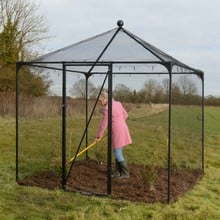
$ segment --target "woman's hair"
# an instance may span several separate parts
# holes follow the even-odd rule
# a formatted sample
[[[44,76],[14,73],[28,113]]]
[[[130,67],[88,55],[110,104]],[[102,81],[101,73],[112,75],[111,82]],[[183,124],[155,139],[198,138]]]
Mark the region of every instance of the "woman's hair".
[[[102,91],[100,95],[99,100],[108,99],[108,92],[104,91]]]

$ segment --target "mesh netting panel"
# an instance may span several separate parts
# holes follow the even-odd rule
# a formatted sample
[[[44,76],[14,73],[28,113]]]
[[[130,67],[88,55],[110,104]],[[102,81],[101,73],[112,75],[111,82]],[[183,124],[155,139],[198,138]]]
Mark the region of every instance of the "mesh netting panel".
[[[168,103],[167,105],[168,96],[167,91],[166,84],[163,83],[167,81],[167,76],[161,75],[156,75],[150,74],[146,75],[138,74],[131,74],[127,75],[114,75],[113,79],[114,87],[114,91],[113,91],[115,99],[123,102],[129,113],[128,123],[130,124],[131,133],[133,133],[133,146],[131,151],[137,151],[137,155],[141,158],[132,158],[132,153],[130,159],[134,162],[145,164],[150,163],[151,159],[148,159],[152,156],[161,156],[164,160],[166,157],[167,131]],[[157,163],[161,165],[167,163],[163,160],[158,160]]]
[[[59,50],[55,51],[43,56],[36,60],[36,61],[41,62],[59,62],[66,61],[64,62],[81,61],[95,61],[101,53],[102,51],[110,40],[114,33],[115,33],[116,29],[112,30],[99,35],[69,46],[63,48]]]
[[[201,169],[201,156],[202,124],[202,107],[201,109],[202,101],[202,84],[201,79],[196,75],[178,74],[173,77],[173,89],[172,94],[174,107],[173,105],[172,120],[172,129],[173,141],[172,145],[173,153],[173,164],[186,168],[195,169]],[[175,149],[177,150],[175,153]]]
[[[106,74],[96,74],[91,76],[87,82],[84,74],[76,74],[68,71],[67,76],[67,92],[69,97],[67,101],[67,131],[66,135],[67,143],[67,153],[66,155],[68,175],[67,186],[70,189],[94,193],[107,194],[107,138],[106,136],[99,144],[94,144],[94,142],[102,114],[102,110],[100,103],[96,103],[96,100],[101,88],[108,89],[108,79],[106,79]],[[101,177],[96,175],[95,172],[102,172]],[[99,182],[97,188],[93,188],[97,181]],[[86,84],[88,85],[87,92],[86,91]],[[88,99],[86,100],[86,94]],[[108,132],[106,128],[106,133]],[[100,168],[101,170],[96,170]]]
[[[131,176],[136,179],[139,184],[141,183],[140,189],[145,189],[145,196],[148,196],[151,190],[155,188],[160,178],[159,176],[167,178],[167,137],[168,115],[168,106],[167,80],[167,76],[163,75],[145,74],[131,74],[123,75],[118,74],[113,77],[113,89],[114,98],[122,102],[128,113],[127,123],[132,137],[132,144],[124,149],[124,154],[127,161],[131,168]],[[135,185],[129,185],[131,191],[137,190]]]
[[[172,94],[173,98],[172,115],[172,127],[171,150],[171,196],[176,190],[180,189],[184,189],[189,183],[183,179],[181,183],[176,177],[176,175],[179,175],[179,178],[183,178],[180,175],[186,175],[186,180],[190,174],[192,181],[197,178],[198,173],[202,171],[202,103],[202,83],[201,79],[197,75],[187,74],[178,74],[173,77],[173,87]],[[177,173],[181,170],[182,172],[179,174]]]
[[[100,60],[103,61],[153,61],[161,61],[160,59],[151,52],[144,47],[139,43],[122,31],[119,31],[117,35],[101,58]]]
[[[61,94],[59,90],[63,87],[55,82],[52,80],[59,76],[52,72],[51,73],[47,72],[41,76],[51,81],[51,85],[56,84],[56,97],[50,91],[48,95],[37,96],[24,94],[25,88],[29,88],[28,87],[24,80],[23,74],[22,70],[19,75],[19,95],[18,102],[19,100],[18,125],[18,158],[19,178],[25,178],[42,173],[42,172],[55,171],[60,174],[61,150],[61,108],[62,100],[58,93]],[[31,79],[27,83],[33,85],[36,83],[36,78]],[[56,77],[53,78],[52,74]]]

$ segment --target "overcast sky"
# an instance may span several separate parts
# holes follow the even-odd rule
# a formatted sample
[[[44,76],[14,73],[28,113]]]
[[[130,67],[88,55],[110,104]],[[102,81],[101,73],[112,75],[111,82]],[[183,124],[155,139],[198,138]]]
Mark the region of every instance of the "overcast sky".
[[[45,43],[46,48],[48,52],[52,51],[102,33],[116,27],[117,20],[124,20],[124,28],[179,60],[192,67],[203,70],[205,74],[205,95],[209,95],[220,96],[220,0],[36,0],[40,5],[40,13],[44,14],[50,29],[49,34],[54,36],[50,41]]]

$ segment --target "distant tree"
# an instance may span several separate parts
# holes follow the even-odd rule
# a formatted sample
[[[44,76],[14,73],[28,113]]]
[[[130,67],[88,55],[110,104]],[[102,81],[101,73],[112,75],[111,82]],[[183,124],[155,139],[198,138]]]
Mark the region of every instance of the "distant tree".
[[[155,99],[156,94],[157,94],[161,93],[161,89],[162,90],[160,85],[157,81],[153,79],[150,79],[145,82],[144,87],[143,89],[145,94],[145,98],[147,102],[155,102]],[[158,100],[156,101],[157,103],[158,101]]]
[[[133,94],[130,88],[123,84],[118,84],[115,88],[113,92],[114,97],[117,101],[118,100],[125,102],[130,102],[132,95]]]
[[[206,97],[205,98],[205,105],[220,106],[220,97],[212,96],[214,95],[210,95]]]
[[[44,17],[38,14],[38,10],[39,6],[33,1],[23,0],[0,0],[0,69],[0,84],[1,86],[0,91],[15,92],[15,63],[19,60],[25,61],[32,58],[34,55],[34,51],[31,49],[34,45],[36,49],[36,46],[43,40],[49,38],[48,34],[48,28],[46,25],[46,21]],[[32,95],[43,95],[48,93],[50,83],[45,77],[41,77],[40,73],[33,73],[30,69],[22,68],[19,75],[22,80],[19,81],[20,91],[25,92],[25,91]]]
[[[80,80],[74,83],[70,90],[70,94],[76,98],[84,98],[85,100],[86,96],[86,79],[80,79]],[[87,91],[88,93],[88,98],[94,98],[97,94],[97,90],[93,83],[88,80]]]
[[[9,48],[16,48],[16,54],[17,52],[17,57],[13,57],[11,57],[10,62],[15,61],[16,63],[18,56],[19,60],[25,60],[31,56],[32,54],[31,48],[37,45],[45,39],[49,38],[48,33],[48,27],[46,24],[46,20],[44,16],[39,15],[38,11],[39,7],[34,1],[24,0],[0,0],[0,32],[4,33],[1,39],[1,53],[8,53]],[[2,59],[6,62],[7,60]]]
[[[199,102],[199,98],[197,94],[197,88],[194,82],[186,75],[182,75],[173,82],[172,83],[172,102],[176,104],[194,104]],[[166,97],[167,102],[168,101],[169,89],[169,79],[164,79],[162,82],[164,93]]]
[[[131,98],[130,102],[133,103],[138,103],[139,102],[138,97],[138,92],[135,90],[133,90],[131,97]]]
[[[0,92],[14,92],[16,90],[15,87],[15,71],[11,70],[12,69],[5,67],[6,66],[2,65],[2,62],[0,62]]]
[[[161,85],[162,92],[163,94],[161,98],[161,103],[168,103],[169,93],[169,79],[165,78],[167,79],[162,80]]]
[[[168,96],[169,92],[169,79],[164,79],[163,81],[162,79],[162,83],[164,94]]]
[[[51,83],[51,81],[46,78],[48,77],[42,76],[38,73],[29,72],[31,71],[27,68],[24,68],[21,74],[19,74],[19,92],[25,94],[36,96],[40,96],[47,95],[49,94],[49,90]]]
[[[13,67],[13,66],[18,59],[19,49],[16,40],[17,29],[16,25],[13,25],[10,20],[8,20],[6,25],[3,30],[0,34],[0,59],[1,59],[3,63],[2,64],[6,63],[6,66],[10,66]]]
[[[181,99],[182,101],[182,95],[181,90],[178,84],[174,82],[172,84],[172,91],[171,89],[172,93],[171,92],[172,96],[172,100],[171,100],[173,104],[180,104],[182,103]]]
[[[138,91],[136,97],[137,97],[135,102],[140,103],[145,103],[149,101],[147,100],[146,99],[146,95],[144,89],[142,89]]]
[[[164,88],[163,90],[162,84],[161,86],[158,82],[156,89],[155,90],[154,98],[153,102],[156,103],[164,103],[166,101],[164,93]]]
[[[181,75],[178,79],[178,84],[181,91],[184,96],[189,95],[196,95],[197,91],[197,88],[194,82],[186,75]]]
[[[179,99],[179,103],[184,104],[194,104],[198,102],[197,89],[196,85],[190,77],[190,75],[181,75],[177,80],[177,82],[176,82],[180,89],[181,95],[181,97]]]

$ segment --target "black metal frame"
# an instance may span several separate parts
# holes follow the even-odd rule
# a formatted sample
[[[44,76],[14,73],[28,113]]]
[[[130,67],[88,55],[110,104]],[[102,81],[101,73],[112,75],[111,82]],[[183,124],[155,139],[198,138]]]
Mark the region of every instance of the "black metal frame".
[[[168,72],[161,72],[157,73],[153,72],[148,72],[134,73],[137,74],[164,74],[169,75],[169,100],[168,123],[168,142],[167,147],[168,151],[167,154],[168,158],[167,163],[167,175],[168,179],[167,184],[167,202],[170,203],[171,201],[171,194],[170,190],[171,180],[171,156],[172,126],[172,75],[177,74],[193,74],[197,75],[201,78],[202,82],[202,95],[201,100],[202,106],[202,133],[201,131],[202,139],[202,159],[201,163],[203,172],[204,172],[204,74],[201,70],[196,70],[181,63],[164,62],[161,58],[161,62],[132,62],[128,61],[120,62],[116,61],[112,62],[103,62],[99,61],[102,56],[117,34],[122,28],[122,24],[118,22],[118,28],[115,33],[112,37],[95,62],[26,62],[17,62],[16,69],[16,181],[18,180],[19,168],[19,130],[18,123],[19,113],[18,115],[19,109],[18,99],[19,93],[19,71],[22,66],[32,66],[42,68],[48,68],[46,64],[62,64],[62,69],[58,68],[49,68],[50,69],[54,69],[62,71],[63,76],[62,80],[62,187],[64,190],[68,190],[66,186],[69,176],[71,170],[76,159],[73,160],[68,173],[66,176],[67,169],[66,171],[66,72],[77,72],[75,71],[67,70],[66,67],[69,66],[91,66],[88,72],[84,73],[86,78],[86,95],[88,95],[87,87],[89,77],[94,74],[104,74],[91,72],[95,66],[108,66],[108,73],[105,72],[106,76],[91,114],[89,118],[88,113],[88,104],[86,98],[86,114],[85,129],[82,136],[80,143],[76,152],[76,156],[79,151],[84,137],[86,137],[86,144],[88,144],[88,127],[93,114],[100,95],[102,89],[103,89],[106,78],[108,77],[108,89],[109,93],[108,106],[109,104],[108,113],[108,117],[109,121],[108,125],[107,168],[107,195],[111,195],[112,188],[111,175],[111,168],[112,160],[111,162],[112,151],[111,147],[112,135],[111,127],[112,123],[111,119],[112,109],[112,74],[130,74],[128,73],[113,73],[113,65],[116,64],[153,64],[160,64],[166,67]],[[177,65],[185,68],[189,71],[187,72],[172,72],[173,65]],[[130,33],[123,29],[128,35],[144,47],[141,42],[134,38]],[[91,193],[86,192],[86,194],[90,194]]]

